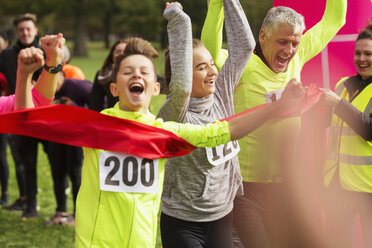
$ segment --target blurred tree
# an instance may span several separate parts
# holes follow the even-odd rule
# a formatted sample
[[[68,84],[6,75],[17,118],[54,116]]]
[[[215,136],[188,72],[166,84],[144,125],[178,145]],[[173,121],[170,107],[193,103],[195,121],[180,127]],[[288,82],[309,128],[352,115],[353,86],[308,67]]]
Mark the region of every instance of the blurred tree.
[[[16,15],[28,12],[35,13],[38,17],[38,26],[40,35],[48,33],[55,33],[62,32],[66,38],[74,40],[74,55],[86,56],[86,52],[85,43],[87,39],[92,40],[101,40],[105,41],[105,48],[109,47],[110,42],[120,37],[139,36],[152,41],[161,41],[165,47],[167,42],[166,33],[166,21],[162,16],[166,0],[50,0],[24,0],[20,1],[0,0],[0,30],[13,30],[12,21]],[[272,5],[272,0],[240,0],[245,11],[254,35],[257,41],[258,32],[264,17],[267,11]],[[182,4],[184,10],[190,17],[192,21],[193,37],[199,38],[207,11],[207,0],[178,0]]]
[[[88,13],[87,5],[87,1],[89,0],[77,0],[78,3],[76,17],[76,30],[74,38],[74,47],[73,51],[75,56],[87,56],[86,42],[87,34],[87,11]]]
[[[263,20],[265,17],[267,12],[273,5],[273,1],[271,0],[263,0],[259,1],[253,0],[240,0],[242,6],[245,11],[248,20],[252,30],[252,32],[255,38],[256,42],[258,42],[258,36]]]

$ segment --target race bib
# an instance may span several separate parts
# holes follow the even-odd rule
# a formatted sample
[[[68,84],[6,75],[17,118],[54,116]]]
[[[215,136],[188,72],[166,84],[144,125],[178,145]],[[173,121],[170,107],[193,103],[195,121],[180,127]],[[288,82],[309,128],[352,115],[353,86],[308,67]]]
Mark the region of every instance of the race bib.
[[[158,193],[158,172],[159,159],[155,160],[137,157],[129,154],[106,151],[101,151],[99,154],[99,165],[100,185],[100,189],[104,191],[137,193]]]
[[[224,163],[232,158],[237,155],[240,150],[240,145],[239,147],[238,141],[234,140],[236,141],[231,141],[225,144],[221,145],[211,148],[206,148],[207,157],[210,164],[217,166]]]
[[[282,88],[277,90],[276,90],[265,93],[266,104],[267,103],[271,103],[276,101],[280,99],[282,94],[284,90],[284,88]]]

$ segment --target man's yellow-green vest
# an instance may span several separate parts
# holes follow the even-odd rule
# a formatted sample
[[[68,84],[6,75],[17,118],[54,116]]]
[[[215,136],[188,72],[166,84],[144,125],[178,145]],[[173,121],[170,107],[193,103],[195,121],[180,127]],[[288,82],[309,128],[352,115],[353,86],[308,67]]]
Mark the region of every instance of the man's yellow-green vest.
[[[328,144],[328,151],[324,174],[324,182],[327,187],[329,185],[338,167],[340,183],[344,190],[352,191],[372,193],[372,141],[367,141],[354,132],[349,126],[338,117],[335,114],[332,119],[332,123],[329,135]],[[352,105],[362,112],[369,115],[372,111],[372,84],[369,84],[351,103]],[[335,92],[341,97],[350,100],[345,85],[345,78],[342,78],[336,86]]]

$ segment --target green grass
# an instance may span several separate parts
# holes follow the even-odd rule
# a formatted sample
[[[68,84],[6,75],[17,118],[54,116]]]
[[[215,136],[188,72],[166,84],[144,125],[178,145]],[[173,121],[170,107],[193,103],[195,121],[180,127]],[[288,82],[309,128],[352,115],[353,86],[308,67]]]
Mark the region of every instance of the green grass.
[[[37,219],[33,219],[25,221],[20,218],[21,212],[10,211],[0,208],[0,247],[8,248],[29,248],[33,247],[48,248],[63,248],[74,247],[74,228],[67,226],[45,226],[44,221],[50,218],[55,212],[56,205],[53,190],[53,186],[50,167],[46,156],[41,146],[40,145],[38,156],[38,178],[38,193],[37,197],[40,208],[39,212],[41,217]],[[8,158],[10,174],[9,189],[10,202],[12,202],[19,197],[18,188],[16,181],[14,164],[9,152],[8,150]],[[69,214],[73,211],[71,195],[69,195],[68,204]]]
[[[53,189],[53,184],[49,162],[41,146],[40,145],[38,155],[38,163],[37,167],[38,177],[38,193],[37,197],[40,208],[40,218],[25,221],[20,218],[21,212],[17,212],[5,210],[0,207],[0,248],[67,248],[74,247],[74,228],[67,226],[45,226],[44,221],[52,217],[55,212],[56,204]],[[104,60],[108,53],[108,50],[103,48],[103,43],[88,43],[89,58],[72,58],[70,63],[78,66],[82,69],[86,76],[87,80],[93,81],[95,74],[102,65]],[[10,175],[9,182],[9,194],[11,203],[19,197],[18,188],[16,180],[13,160],[8,150],[8,158]],[[152,113],[156,114],[165,99],[164,94],[153,98],[150,108]],[[154,61],[156,67],[159,73],[163,74],[163,51],[160,51],[160,57]],[[69,193],[68,204],[68,211],[70,214],[73,210],[72,196]],[[158,244],[160,244],[160,238],[158,235]]]

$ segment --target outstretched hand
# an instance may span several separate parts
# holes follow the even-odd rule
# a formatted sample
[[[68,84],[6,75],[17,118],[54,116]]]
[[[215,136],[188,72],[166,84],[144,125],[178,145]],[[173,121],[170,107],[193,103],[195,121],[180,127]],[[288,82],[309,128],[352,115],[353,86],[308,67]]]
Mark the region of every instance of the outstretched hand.
[[[337,105],[341,100],[341,98],[335,93],[329,89],[320,89],[324,92],[323,93],[320,100],[321,103],[327,106],[333,107]]]
[[[65,43],[65,39],[61,33],[60,33],[56,35],[47,35],[41,38],[40,41],[43,48],[46,54],[46,65],[50,67],[53,67],[58,65],[62,63],[63,55],[63,47]]]
[[[299,104],[303,97],[305,93],[305,89],[302,85],[300,81],[299,83],[296,79],[291,79],[288,83],[282,94],[282,96],[280,99],[285,107],[288,108],[289,108],[298,104]]]
[[[26,75],[31,74],[37,70],[39,68],[44,65],[44,59],[42,50],[38,48],[33,47],[29,47],[29,48],[22,49],[19,53],[18,58],[18,72]]]

